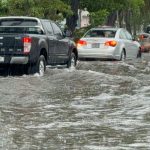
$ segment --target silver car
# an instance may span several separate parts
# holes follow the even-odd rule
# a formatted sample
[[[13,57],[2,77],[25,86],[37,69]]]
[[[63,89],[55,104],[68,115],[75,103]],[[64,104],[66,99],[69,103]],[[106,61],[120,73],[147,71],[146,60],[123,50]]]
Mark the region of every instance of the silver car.
[[[79,59],[86,58],[106,58],[120,60],[129,59],[134,58],[141,57],[141,48],[139,43],[133,39],[131,35],[126,29],[122,28],[103,27],[99,27],[97,28],[93,28],[91,29],[87,32],[85,34],[77,43],[77,44]]]

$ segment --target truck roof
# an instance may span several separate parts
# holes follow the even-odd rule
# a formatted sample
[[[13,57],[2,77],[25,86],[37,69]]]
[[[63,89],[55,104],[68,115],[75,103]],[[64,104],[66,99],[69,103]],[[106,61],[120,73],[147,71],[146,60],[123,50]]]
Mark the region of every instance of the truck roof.
[[[30,20],[36,20],[39,26],[41,26],[40,20],[42,19],[35,17],[21,16],[3,16],[5,17],[0,17],[0,20],[6,20],[4,19],[8,20],[11,19],[9,20],[17,19]]]
[[[5,17],[0,17],[0,19],[10,19],[8,18],[12,19],[14,18],[27,19],[40,19],[36,17],[23,16],[3,16]]]

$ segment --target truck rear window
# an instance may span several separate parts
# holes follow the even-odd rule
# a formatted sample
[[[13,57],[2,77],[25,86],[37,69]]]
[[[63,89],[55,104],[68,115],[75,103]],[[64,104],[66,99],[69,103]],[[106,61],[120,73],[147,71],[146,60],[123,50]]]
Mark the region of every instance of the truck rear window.
[[[5,34],[10,33],[8,34],[13,33],[29,34],[43,34],[43,32],[41,28],[39,27],[8,27],[0,26],[0,33]]]
[[[37,20],[27,19],[19,19],[21,18],[17,19],[13,19],[9,18],[10,19],[1,19],[0,22],[0,26],[34,26],[38,25],[38,24]]]

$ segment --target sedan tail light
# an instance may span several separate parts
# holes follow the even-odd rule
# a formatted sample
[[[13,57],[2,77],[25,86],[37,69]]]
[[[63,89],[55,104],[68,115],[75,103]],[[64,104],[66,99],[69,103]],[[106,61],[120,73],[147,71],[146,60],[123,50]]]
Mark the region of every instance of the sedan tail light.
[[[106,41],[105,44],[106,46],[110,46],[115,47],[117,44],[117,42],[113,40],[109,41]]]
[[[145,39],[144,38],[144,35],[140,35],[139,38],[141,40]]]
[[[83,40],[79,40],[77,43],[77,47],[79,47],[87,45],[87,42]]]
[[[31,37],[24,37],[22,40],[24,47],[24,53],[27,54],[30,52],[31,48],[31,44],[32,40]]]

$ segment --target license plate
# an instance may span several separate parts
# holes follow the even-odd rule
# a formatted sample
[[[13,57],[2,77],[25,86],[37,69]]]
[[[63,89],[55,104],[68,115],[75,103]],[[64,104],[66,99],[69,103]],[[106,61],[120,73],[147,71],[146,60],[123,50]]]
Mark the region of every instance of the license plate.
[[[4,62],[4,57],[1,57],[0,55],[0,62]]]
[[[100,46],[100,44],[98,43],[93,43],[92,46],[92,48],[99,48]]]
[[[86,47],[87,48],[91,48],[91,44],[87,44]]]

